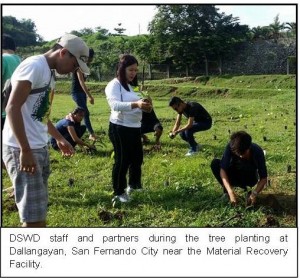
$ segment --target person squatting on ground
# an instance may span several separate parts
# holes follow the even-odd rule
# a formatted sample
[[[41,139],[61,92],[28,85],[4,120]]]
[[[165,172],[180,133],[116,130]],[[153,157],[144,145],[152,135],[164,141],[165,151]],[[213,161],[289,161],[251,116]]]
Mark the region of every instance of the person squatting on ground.
[[[71,92],[72,98],[77,105],[78,107],[82,107],[86,110],[84,118],[84,123],[89,133],[90,134],[89,139],[95,141],[97,138],[92,127],[92,125],[90,119],[90,113],[87,106],[87,97],[89,100],[90,104],[94,105],[94,99],[90,92],[89,91],[85,83],[87,76],[90,72],[83,72],[79,67],[72,75],[72,83]],[[89,56],[87,62],[88,66],[92,61],[94,56],[94,51],[91,47],[89,50]]]
[[[13,38],[9,35],[7,34],[3,34],[2,37],[2,75],[1,86],[1,90],[3,90],[6,81],[11,78],[11,77],[13,73],[17,67],[21,62],[21,58],[17,55],[15,54],[16,48],[15,42]],[[6,115],[4,107],[2,107],[2,114],[1,129],[3,130]]]
[[[74,111],[70,113],[63,119],[62,119],[56,123],[55,127],[66,140],[74,147],[78,144],[81,148],[82,148],[86,147],[90,149],[94,147],[91,145],[85,142],[81,139],[84,134],[86,130],[86,126],[85,125],[81,125],[81,121],[83,120],[85,113],[85,109],[81,107],[77,107]],[[59,148],[57,142],[55,138],[51,137],[50,142],[54,150],[59,150]]]
[[[185,102],[180,98],[175,96],[170,99],[169,106],[173,108],[178,114],[172,131],[171,130],[170,138],[174,138],[178,134],[180,134],[180,137],[189,144],[190,148],[186,156],[190,156],[196,154],[200,150],[201,146],[196,142],[194,137],[194,133],[207,130],[211,128],[212,124],[212,119],[210,115],[204,107],[200,104],[196,102]],[[188,119],[188,123],[180,128],[182,118],[182,114]]]
[[[70,34],[66,34],[59,39],[52,49],[42,55],[32,56],[23,61],[17,68],[12,76],[12,91],[6,107],[7,119],[5,122],[3,133],[3,158],[10,178],[14,187],[15,195],[15,200],[18,208],[20,219],[24,227],[45,227],[48,201],[48,179],[50,172],[50,165],[48,146],[48,133],[57,140],[58,146],[64,156],[70,156],[74,154],[74,149],[70,144],[55,128],[49,119],[51,105],[50,98],[50,91],[53,90],[55,83],[52,73],[54,69],[60,74],[67,74],[74,71],[79,67],[86,72],[88,68],[82,57],[88,57],[89,50],[86,44],[78,37]],[[34,94],[30,94],[31,90],[38,88],[42,88],[50,82],[50,86],[47,90]]]
[[[219,159],[214,159],[211,163],[211,168],[214,175],[222,187],[224,192],[223,198],[224,197],[234,205],[238,202],[233,187],[240,187],[246,191],[248,186],[253,188],[256,184],[256,188],[248,193],[247,198],[247,205],[255,205],[257,195],[263,190],[267,183],[267,170],[264,152],[260,146],[252,142],[252,139],[250,135],[244,131],[239,131],[232,134],[229,142],[226,147],[221,160]]]
[[[134,56],[125,54],[120,59],[117,69],[117,77],[108,83],[105,89],[106,97],[111,110],[109,128],[109,137],[114,149],[114,163],[112,171],[112,178],[114,194],[113,202],[117,200],[121,202],[128,202],[129,198],[128,194],[133,190],[142,188],[141,179],[141,167],[143,160],[143,152],[141,138],[141,120],[143,111],[150,112],[153,106],[148,102],[143,101],[134,90],[132,86],[137,86],[137,82],[138,62]],[[126,191],[127,183],[126,176],[128,171],[128,187]]]
[[[154,108],[150,113],[144,112],[143,111],[141,124],[142,142],[145,144],[149,143],[150,141],[146,135],[144,134],[149,133],[154,131],[155,140],[155,144],[154,148],[158,150],[161,149],[161,145],[160,138],[162,134],[163,130],[163,128],[154,111]]]

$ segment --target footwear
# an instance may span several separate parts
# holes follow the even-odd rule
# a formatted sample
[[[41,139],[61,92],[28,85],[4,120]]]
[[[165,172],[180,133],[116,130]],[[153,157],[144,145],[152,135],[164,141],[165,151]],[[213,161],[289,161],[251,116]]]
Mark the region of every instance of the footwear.
[[[190,150],[184,155],[187,156],[191,156],[196,154],[198,152],[196,151]]]
[[[134,188],[130,186],[129,185],[126,189],[127,196],[128,195],[129,195],[133,193],[134,192],[139,192],[143,190],[142,188]]]
[[[121,201],[119,202],[123,203],[129,202],[129,196],[125,193],[123,193],[123,194],[115,196],[112,200],[112,202]]]

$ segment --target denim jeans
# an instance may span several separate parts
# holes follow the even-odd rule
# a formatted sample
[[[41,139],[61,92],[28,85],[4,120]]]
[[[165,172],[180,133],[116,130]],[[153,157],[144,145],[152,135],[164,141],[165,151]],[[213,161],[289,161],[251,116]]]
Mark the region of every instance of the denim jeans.
[[[184,131],[180,132],[180,136],[184,141],[188,142],[189,146],[190,146],[191,150],[196,151],[197,146],[197,142],[196,142],[194,137],[194,133],[201,131],[204,131],[210,129],[212,125],[212,121],[210,120],[206,120],[208,121],[198,122],[194,122],[192,128],[189,129]]]
[[[90,134],[94,134],[94,131],[91,124],[90,119],[90,114],[87,105],[87,97],[85,93],[78,92],[76,93],[72,93],[72,97],[75,102],[77,105],[77,106],[81,107],[85,109],[84,123],[87,129]]]

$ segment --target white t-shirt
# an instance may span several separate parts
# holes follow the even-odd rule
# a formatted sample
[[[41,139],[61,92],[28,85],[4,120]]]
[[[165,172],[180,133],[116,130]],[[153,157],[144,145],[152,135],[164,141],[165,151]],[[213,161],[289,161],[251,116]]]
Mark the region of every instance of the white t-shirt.
[[[48,130],[47,123],[50,115],[51,105],[50,96],[51,89],[54,89],[55,83],[54,78],[51,76],[51,71],[44,55],[39,55],[30,57],[25,60],[17,67],[11,78],[12,87],[18,81],[27,81],[31,82],[31,89],[41,88],[49,84],[50,79],[51,77],[51,81],[49,88],[43,92],[29,95],[21,109],[26,135],[31,149],[37,149],[46,146],[48,141]],[[10,146],[19,147],[18,141],[13,133],[8,120],[6,119],[3,130],[3,143]]]
[[[139,100],[140,98],[130,85],[128,85],[130,90],[131,91],[127,91],[121,84],[117,78],[116,78],[109,82],[105,89],[106,98],[111,109],[110,122],[116,124],[128,127],[132,127],[137,128],[141,127],[142,111],[140,108],[136,108],[132,109],[131,107],[131,103]]]

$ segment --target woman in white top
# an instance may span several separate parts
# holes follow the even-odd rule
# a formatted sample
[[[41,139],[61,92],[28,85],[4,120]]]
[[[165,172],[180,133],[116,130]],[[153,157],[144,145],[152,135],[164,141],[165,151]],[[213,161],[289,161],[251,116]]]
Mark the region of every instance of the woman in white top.
[[[141,179],[141,167],[143,160],[143,152],[141,138],[141,125],[142,111],[150,112],[153,106],[148,102],[141,99],[131,86],[137,86],[138,61],[132,55],[124,54],[120,59],[117,69],[117,77],[108,83],[105,89],[106,97],[111,110],[109,129],[109,136],[114,148],[114,163],[112,171],[112,178],[114,194],[113,202],[117,200],[121,202],[129,202],[128,193],[132,190],[142,188]],[[127,181],[126,176],[128,171],[128,187],[126,193]]]

